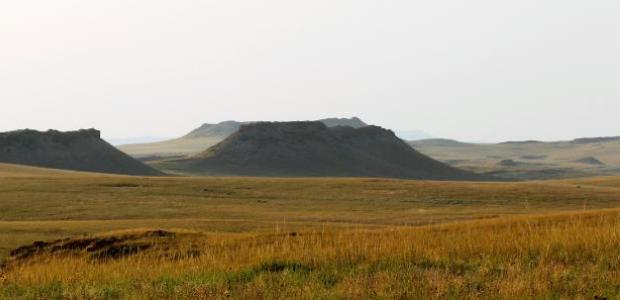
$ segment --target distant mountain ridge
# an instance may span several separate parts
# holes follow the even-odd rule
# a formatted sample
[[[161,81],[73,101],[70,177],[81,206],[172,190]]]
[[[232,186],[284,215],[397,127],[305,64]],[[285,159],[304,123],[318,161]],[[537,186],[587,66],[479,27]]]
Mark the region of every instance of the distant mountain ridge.
[[[195,138],[219,136],[222,137],[227,137],[239,130],[242,125],[256,123],[261,123],[259,122],[249,122],[227,121],[226,121],[215,124],[209,124],[207,123],[202,125],[198,128],[185,135],[184,138]],[[323,123],[328,127],[345,126],[356,128],[367,126],[362,120],[356,117],[350,118],[330,118],[318,120]]]
[[[318,121],[321,122],[327,126],[328,127],[346,126],[354,128],[359,128],[364,127],[369,125],[367,124],[357,117],[354,117],[350,118],[332,118],[322,119]]]
[[[119,138],[104,138],[104,140],[114,146],[130,144],[149,143],[153,143],[162,141],[171,139],[170,138],[162,137],[147,136],[143,136],[141,137]]]
[[[122,151],[134,157],[143,158],[157,157],[188,156],[199,153],[218,143],[239,130],[242,125],[247,124],[258,123],[256,122],[225,121],[215,124],[205,123],[182,137],[175,139],[153,143],[125,145],[118,146]],[[330,118],[318,120],[329,127],[346,126],[357,128],[368,126],[362,120],[356,117],[350,118]]]
[[[395,130],[396,135],[400,138],[406,141],[414,141],[432,139],[433,137],[428,133],[424,131],[420,130]]]
[[[583,138],[575,139],[570,142],[577,144],[586,144],[597,143],[616,142],[616,141],[620,142],[620,136],[615,136],[617,137],[603,137],[587,138]]]
[[[225,121],[215,124],[204,124],[188,133],[187,135],[183,136],[183,138],[192,138],[215,137],[227,137],[238,130],[242,124],[252,123],[249,122]]]
[[[499,143],[464,143],[452,140],[440,139],[433,139],[408,142],[412,147],[425,154],[455,167],[480,173],[492,174],[503,178],[514,179],[546,179],[597,176],[620,175],[620,137],[594,137],[592,138],[582,138],[566,141],[545,142],[541,141],[515,141]]]
[[[375,126],[367,126],[355,128],[347,126],[328,127],[323,122],[265,122],[242,125],[239,130],[220,143],[201,153],[190,158],[163,162],[157,166],[163,169],[190,174],[250,176],[304,176],[351,177],[383,177],[442,180],[482,180],[491,178],[460,170],[446,165],[419,153],[395,136],[394,132]]]
[[[462,146],[475,145],[473,144],[457,141],[458,140],[447,139],[433,138],[435,139],[427,139],[416,141],[412,141],[408,142],[409,144],[414,145],[424,145],[443,146]]]
[[[51,130],[44,132],[26,129],[15,131],[0,133],[0,162],[6,163],[71,170],[132,175],[162,175],[164,174],[140,162],[118,150],[100,138],[100,131],[93,129],[65,132]]]

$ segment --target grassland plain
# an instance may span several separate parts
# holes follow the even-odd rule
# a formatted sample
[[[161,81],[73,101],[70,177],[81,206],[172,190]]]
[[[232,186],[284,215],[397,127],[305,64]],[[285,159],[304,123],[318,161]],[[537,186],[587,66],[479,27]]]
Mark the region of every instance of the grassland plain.
[[[7,298],[240,298],[586,298],[620,295],[620,209],[620,178],[612,177],[565,181],[490,183],[471,183],[365,179],[191,178],[175,177],[159,178],[114,176],[0,165],[0,255],[8,260],[0,280],[0,297]],[[8,255],[10,250],[40,240],[49,241],[70,236],[78,236],[47,247],[42,247],[22,261]],[[165,235],[153,235],[156,229],[164,229]],[[83,248],[65,246],[80,244]],[[102,250],[95,245],[108,245]]]
[[[613,175],[620,175],[620,159],[617,154],[620,148],[620,138],[591,138],[570,141],[550,142],[527,141],[523,142],[510,142],[495,144],[486,144],[464,143],[451,140],[434,139],[410,142],[409,144],[417,150],[434,158],[458,168],[481,173],[486,173],[505,178],[530,179],[553,179]]]

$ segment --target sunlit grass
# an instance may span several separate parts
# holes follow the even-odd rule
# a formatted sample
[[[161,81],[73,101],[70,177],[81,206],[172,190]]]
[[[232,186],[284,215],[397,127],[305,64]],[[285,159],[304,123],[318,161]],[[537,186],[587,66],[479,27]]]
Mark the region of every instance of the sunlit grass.
[[[614,177],[559,181],[495,183],[476,183],[334,178],[295,179],[263,178],[148,178],[75,173],[0,165],[0,258],[8,258],[9,250],[38,241],[49,241],[70,236],[113,237],[135,234],[137,239],[121,242],[150,246],[131,254],[102,260],[85,249],[56,252],[45,250],[31,258],[20,260],[9,258],[0,275],[0,299],[118,299],[167,298],[171,299],[342,298],[509,298],[576,298],[591,299],[596,296],[616,298],[620,295],[620,208],[620,179]],[[139,235],[149,230],[143,228],[163,228],[176,234],[171,239]]]
[[[466,222],[451,224],[377,230],[330,230],[289,233],[233,234],[229,233],[207,234],[186,231],[178,233],[172,242],[151,241],[158,247],[119,260],[95,261],[84,254],[57,256],[46,254],[8,269],[1,291],[5,297],[33,297],[37,295],[75,298],[108,296],[133,297],[217,298],[229,295],[241,299],[253,298],[328,297],[363,298],[373,297],[436,298],[477,298],[482,297],[519,298],[591,298],[598,295],[615,296],[620,293],[620,209],[593,212]],[[170,255],[171,251],[180,254],[196,249],[196,256]]]

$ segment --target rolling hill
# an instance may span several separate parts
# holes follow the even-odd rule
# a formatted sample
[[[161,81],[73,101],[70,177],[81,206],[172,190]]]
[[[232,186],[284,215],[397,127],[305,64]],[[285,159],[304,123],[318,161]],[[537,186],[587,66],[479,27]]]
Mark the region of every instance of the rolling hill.
[[[100,132],[94,129],[64,132],[52,130],[44,132],[32,130],[22,130],[0,133],[0,162],[14,164],[71,170],[131,175],[147,175],[152,176],[164,174],[121,152],[100,138]]]
[[[491,174],[502,178],[519,179],[545,179],[579,177],[589,176],[616,175],[620,174],[620,137],[605,137],[603,138],[582,138],[569,141],[548,142],[534,141],[508,142],[493,144],[487,144],[465,143],[452,140],[440,139],[433,139],[410,142],[408,143],[417,150],[429,156],[456,167],[476,172]]]
[[[186,174],[284,177],[289,176],[366,177],[384,177],[447,180],[480,180],[493,178],[478,175],[448,166],[419,153],[395,136],[394,132],[375,126],[368,126],[357,128],[345,126],[330,127],[318,122],[267,122],[247,124],[220,143],[199,154],[189,158],[165,161],[154,165],[160,169],[172,172]]]
[[[251,122],[226,121],[215,124],[204,124],[182,137],[165,141],[152,143],[125,145],[119,146],[119,149],[132,156],[145,161],[164,158],[195,155],[222,141],[232,134],[239,130],[240,126]],[[331,118],[319,120],[330,127],[343,126],[348,126],[356,128],[363,127],[368,125],[356,117],[351,118]]]

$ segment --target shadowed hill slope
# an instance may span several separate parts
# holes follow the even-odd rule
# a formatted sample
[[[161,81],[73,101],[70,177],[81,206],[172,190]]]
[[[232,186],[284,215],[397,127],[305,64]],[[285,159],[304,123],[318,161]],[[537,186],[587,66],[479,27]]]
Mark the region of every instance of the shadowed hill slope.
[[[178,156],[189,156],[197,154],[212,146],[222,141],[232,134],[238,131],[241,125],[253,123],[251,122],[224,121],[217,124],[205,124],[195,129],[183,137],[171,140],[153,143],[126,145],[118,146],[121,150],[128,154],[141,159],[151,160],[159,158]],[[367,126],[363,121],[356,117],[351,118],[331,118],[319,120],[329,127],[346,126],[357,128]]]
[[[164,174],[128,156],[101,139],[99,131],[92,129],[69,132],[63,132],[51,130],[44,132],[32,130],[23,130],[0,133],[0,162],[33,166],[71,170],[131,175],[162,175]]]
[[[393,132],[376,126],[369,126],[358,128],[340,126],[331,128],[320,122],[292,122],[272,123],[266,122],[244,125],[238,131],[219,144],[191,158],[164,162],[157,166],[165,170],[190,174],[234,175],[243,176],[310,176],[383,177],[444,180],[475,180],[492,179],[485,177],[451,167],[422,155],[395,136]]]

